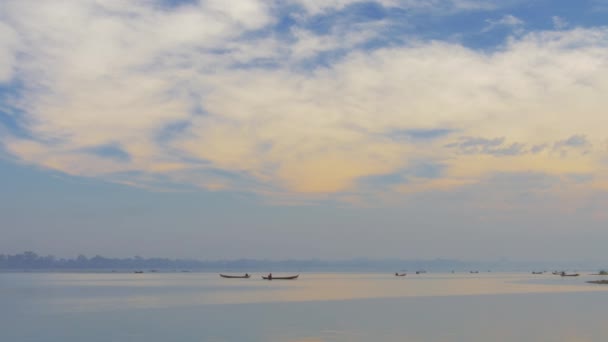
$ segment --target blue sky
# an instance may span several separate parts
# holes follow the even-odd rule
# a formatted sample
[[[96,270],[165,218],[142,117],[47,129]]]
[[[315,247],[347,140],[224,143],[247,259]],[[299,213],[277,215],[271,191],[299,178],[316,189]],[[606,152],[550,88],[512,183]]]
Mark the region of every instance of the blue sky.
[[[51,2],[6,0],[0,4],[0,111],[1,251],[16,252],[27,249],[67,256],[79,253],[207,258],[256,258],[441,257],[602,258],[599,242],[605,235],[608,176],[608,137],[605,132],[608,82],[608,7],[601,1],[384,0],[363,2],[350,0],[214,1],[168,1],[164,0]],[[550,241],[547,251],[538,251],[538,241]],[[578,246],[564,253],[564,246]]]

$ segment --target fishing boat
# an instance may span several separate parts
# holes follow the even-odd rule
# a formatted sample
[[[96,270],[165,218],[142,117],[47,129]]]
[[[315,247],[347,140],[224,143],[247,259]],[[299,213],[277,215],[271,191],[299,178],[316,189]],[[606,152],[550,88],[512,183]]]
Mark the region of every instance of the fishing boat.
[[[299,276],[299,274],[294,276],[280,277],[276,277],[271,275],[267,276],[262,276],[263,279],[268,280],[290,280],[297,279]]]
[[[395,276],[401,277],[406,276],[406,273],[398,274],[400,273],[395,273]]]
[[[219,274],[221,278],[236,278],[245,279],[250,278],[250,275],[246,273],[245,275],[240,276],[235,275],[231,275]]]
[[[537,272],[533,271],[532,274],[537,275],[543,274],[545,272]]]
[[[580,275],[578,273],[572,274],[567,274],[564,272],[563,271],[560,275],[563,277],[576,277]]]

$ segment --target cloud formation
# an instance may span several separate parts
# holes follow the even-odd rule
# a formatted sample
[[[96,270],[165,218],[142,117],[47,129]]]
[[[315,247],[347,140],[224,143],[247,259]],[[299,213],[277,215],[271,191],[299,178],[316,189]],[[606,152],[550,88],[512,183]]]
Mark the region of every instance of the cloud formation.
[[[490,179],[493,174],[507,172],[536,172],[560,177],[575,174],[595,175],[588,187],[606,184],[607,137],[605,132],[608,83],[608,28],[577,28],[521,33],[491,51],[469,48],[458,42],[419,39],[414,36],[398,44],[372,45],[389,23],[381,19],[319,33],[302,24],[331,11],[342,11],[355,1],[291,1],[305,11],[283,15],[282,3],[250,0],[228,5],[223,1],[186,2],[170,6],[157,0],[64,2],[8,0],[1,5],[4,13],[0,18],[0,82],[20,84],[11,101],[26,137],[11,133],[0,138],[4,149],[23,162],[72,174],[144,186],[183,184],[213,190],[251,191],[263,194],[349,194],[374,191],[361,180],[401,173],[402,183],[392,181],[384,190],[398,193],[449,189]],[[430,8],[431,4],[450,11],[478,11],[497,7],[490,1],[385,1],[378,2],[385,8]],[[442,167],[431,177],[417,176],[416,168],[425,163]],[[522,26],[518,18],[506,16],[491,24]],[[280,26],[289,18],[292,25]]]
[[[513,29],[517,33],[523,33],[523,26],[526,24],[522,20],[514,16],[509,14],[504,16],[498,20],[486,19],[487,25],[484,29],[485,33],[486,32],[493,30],[500,27],[505,27]]]
[[[0,82],[4,82],[8,81],[12,78],[15,61],[15,55],[16,47],[18,39],[14,30],[9,26],[0,22]]]

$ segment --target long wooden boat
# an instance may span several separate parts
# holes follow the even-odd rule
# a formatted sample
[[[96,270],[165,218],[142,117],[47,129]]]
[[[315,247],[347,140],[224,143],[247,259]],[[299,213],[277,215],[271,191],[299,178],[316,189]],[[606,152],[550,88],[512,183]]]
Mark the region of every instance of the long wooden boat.
[[[400,273],[395,273],[395,276],[401,277],[406,276],[406,273],[398,274]]]
[[[562,273],[561,276],[564,277],[576,277],[580,275],[578,273],[574,274],[570,274]]]
[[[283,277],[279,277],[271,276],[272,277],[266,276],[262,276],[263,279],[268,280],[291,280],[296,279],[299,277],[299,273],[298,275],[292,276]]]
[[[219,274],[221,278],[233,278],[246,279],[251,277],[249,276],[251,275],[247,274],[240,276],[231,275]]]

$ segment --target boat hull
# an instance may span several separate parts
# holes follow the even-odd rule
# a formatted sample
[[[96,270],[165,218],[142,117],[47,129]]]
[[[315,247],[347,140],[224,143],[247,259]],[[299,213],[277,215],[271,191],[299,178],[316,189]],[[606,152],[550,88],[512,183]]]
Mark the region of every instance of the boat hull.
[[[266,280],[293,280],[298,278],[300,276],[298,275],[294,275],[296,276],[282,277],[277,277],[273,276],[273,277],[262,276],[263,279]]]
[[[235,276],[220,274],[220,277],[225,278],[230,278],[241,279],[245,279],[250,278],[250,275],[239,276]]]

